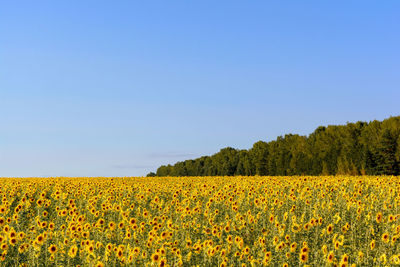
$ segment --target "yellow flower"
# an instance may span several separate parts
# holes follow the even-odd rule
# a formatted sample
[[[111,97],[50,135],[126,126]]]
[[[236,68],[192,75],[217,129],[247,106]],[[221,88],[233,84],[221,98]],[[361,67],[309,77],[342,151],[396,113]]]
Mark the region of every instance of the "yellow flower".
[[[349,257],[347,254],[344,254],[342,257],[342,258],[341,262],[348,263]]]
[[[74,258],[76,256],[78,249],[76,245],[72,245],[74,246],[71,246],[68,252],[69,257]]]
[[[386,243],[390,242],[389,241],[389,234],[388,233],[384,233],[382,236],[382,241]]]
[[[49,246],[48,249],[49,253],[54,254],[57,252],[57,246],[53,244]]]
[[[327,255],[328,252],[327,247],[326,245],[323,245],[321,251],[322,249],[323,254],[326,255]]]
[[[308,253],[301,253],[299,257],[300,261],[303,263],[307,262],[308,260]]]
[[[376,221],[377,223],[381,223],[383,219],[382,213],[380,212],[378,213],[377,213],[376,217]]]
[[[379,261],[384,264],[386,264],[387,260],[386,254],[382,254],[379,258]]]
[[[40,245],[42,245],[44,243],[45,239],[43,235],[38,235],[36,239],[36,243]]]
[[[361,251],[358,252],[358,258],[360,262],[363,258],[364,256],[364,253]]]
[[[330,223],[327,227],[327,232],[326,230],[327,234],[331,234],[333,231],[333,225],[331,224]]]
[[[159,254],[157,253],[155,253],[151,255],[151,260],[154,264],[155,263],[159,262],[161,258]]]
[[[330,251],[328,254],[327,259],[328,263],[333,263],[333,262],[335,258],[333,251]]]
[[[376,244],[375,240],[372,240],[370,243],[370,248],[372,251],[375,247],[375,243]]]
[[[393,255],[391,259],[391,262],[396,265],[400,265],[400,259],[398,255]]]
[[[298,233],[299,232],[301,228],[299,224],[295,223],[294,222],[291,229],[293,233]]]
[[[262,260],[263,265],[269,265],[269,264],[271,260],[271,252],[267,251],[269,252],[266,252],[264,257],[263,262]]]

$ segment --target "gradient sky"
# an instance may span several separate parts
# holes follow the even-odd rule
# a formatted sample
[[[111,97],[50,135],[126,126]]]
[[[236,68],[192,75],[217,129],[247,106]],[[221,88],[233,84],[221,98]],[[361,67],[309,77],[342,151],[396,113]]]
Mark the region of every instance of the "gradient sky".
[[[2,1],[0,7],[0,176],[139,176],[155,170],[160,165],[214,153],[224,147],[249,148],[258,140],[268,141],[287,133],[310,134],[318,125],[343,124],[347,122],[379,120],[400,114],[400,1],[203,1]]]

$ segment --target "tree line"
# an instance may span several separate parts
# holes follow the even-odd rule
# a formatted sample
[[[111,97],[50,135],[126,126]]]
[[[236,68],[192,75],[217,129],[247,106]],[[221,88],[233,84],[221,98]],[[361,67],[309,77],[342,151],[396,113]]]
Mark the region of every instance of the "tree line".
[[[241,175],[245,176],[258,175],[342,175],[400,175],[400,115],[380,121],[348,123],[344,125],[321,126],[308,136],[303,136],[295,134],[287,134],[269,142],[258,141],[249,150],[240,150],[229,147],[221,149],[218,153],[211,156],[205,156],[195,159],[182,161],[172,165],[160,166],[155,173],[149,173],[148,176],[226,176]]]

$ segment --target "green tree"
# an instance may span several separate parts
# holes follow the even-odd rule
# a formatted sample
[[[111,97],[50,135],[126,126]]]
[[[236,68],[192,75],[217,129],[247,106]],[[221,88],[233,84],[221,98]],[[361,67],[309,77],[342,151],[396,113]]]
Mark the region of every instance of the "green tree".
[[[377,166],[379,174],[398,175],[399,173],[399,163],[396,158],[397,144],[397,140],[389,130],[385,129],[382,134],[379,144],[378,149],[378,166]]]
[[[257,141],[250,150],[239,150],[229,147],[222,149],[216,154],[192,160],[188,160],[171,165],[162,166],[157,169],[156,176],[184,176],[247,175],[322,175],[347,174],[356,175],[360,173],[372,175],[379,174],[398,175],[400,170],[400,116],[389,118],[383,121],[348,123],[346,125],[319,127],[307,137],[294,134],[287,134],[269,142]],[[155,175],[151,172],[149,176]]]

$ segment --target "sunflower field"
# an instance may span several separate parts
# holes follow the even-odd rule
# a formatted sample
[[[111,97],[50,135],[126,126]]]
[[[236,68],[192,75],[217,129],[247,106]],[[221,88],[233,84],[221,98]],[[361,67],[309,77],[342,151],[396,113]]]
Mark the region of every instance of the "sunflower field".
[[[387,266],[400,265],[400,178],[392,176],[325,176],[319,177],[300,176],[296,177],[187,177],[139,178],[0,178],[0,266],[269,266]]]

